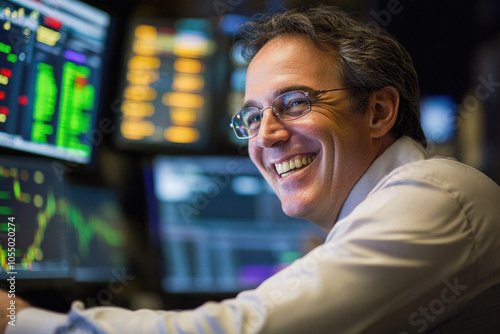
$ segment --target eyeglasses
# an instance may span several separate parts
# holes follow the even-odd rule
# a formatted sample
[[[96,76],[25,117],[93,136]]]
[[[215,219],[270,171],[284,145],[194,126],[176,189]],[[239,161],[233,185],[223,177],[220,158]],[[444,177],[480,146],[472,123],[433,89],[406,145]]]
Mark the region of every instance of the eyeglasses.
[[[310,92],[306,92],[298,90],[285,93],[274,99],[271,105],[262,109],[255,107],[251,107],[240,110],[233,116],[230,125],[239,139],[248,139],[256,136],[260,127],[263,113],[266,109],[272,109],[274,114],[282,121],[288,121],[295,120],[304,116],[311,111],[311,103],[309,99],[309,95],[335,91],[351,89],[349,88],[336,88],[338,89],[325,90],[321,90]]]

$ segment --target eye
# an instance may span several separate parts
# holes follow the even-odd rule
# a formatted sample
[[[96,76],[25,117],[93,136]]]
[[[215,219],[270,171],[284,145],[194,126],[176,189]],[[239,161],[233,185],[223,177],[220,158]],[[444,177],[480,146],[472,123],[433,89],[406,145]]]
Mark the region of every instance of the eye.
[[[285,109],[288,109],[303,106],[301,105],[307,104],[307,101],[302,99],[295,99],[290,101],[285,105]]]
[[[282,101],[282,105],[281,114],[292,117],[299,116],[309,109],[309,104],[307,98],[303,93],[299,92],[294,92],[285,95]]]
[[[250,115],[247,119],[247,123],[250,124],[257,122],[261,120],[261,118],[260,114],[256,114],[254,115]]]
[[[257,109],[249,111],[244,115],[244,123],[250,128],[258,127],[259,123],[260,125],[261,116],[259,111]]]

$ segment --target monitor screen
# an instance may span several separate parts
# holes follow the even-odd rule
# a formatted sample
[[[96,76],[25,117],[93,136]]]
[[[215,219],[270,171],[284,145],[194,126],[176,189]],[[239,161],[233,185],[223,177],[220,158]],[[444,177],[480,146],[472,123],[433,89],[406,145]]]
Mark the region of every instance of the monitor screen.
[[[447,95],[429,95],[422,97],[420,103],[420,108],[422,128],[429,142],[438,144],[447,143],[454,139],[456,133],[457,121],[457,107],[456,103],[452,97]]]
[[[77,0],[0,0],[0,146],[85,164],[92,160],[93,134],[98,111],[110,21],[110,15]]]
[[[68,227],[68,249],[73,278],[77,281],[108,281],[113,275],[127,267],[127,261],[125,253],[125,243],[126,239],[124,215],[120,201],[116,192],[107,188],[85,186],[67,185],[66,190],[65,216]]]
[[[157,151],[165,151],[172,148],[202,150],[209,142],[211,124],[213,120],[213,85],[209,83],[212,77],[213,69],[212,62],[216,47],[213,27],[209,20],[201,19],[180,19],[170,23],[165,20],[159,22],[148,19],[137,18],[131,24],[126,50],[125,62],[126,72],[123,79],[123,90],[120,108],[120,129],[117,134],[117,145],[129,149],[149,149]]]
[[[235,144],[241,144],[242,140],[237,138],[234,134],[233,130],[228,125],[231,121],[232,116],[243,107],[245,91],[246,75],[248,65],[248,61],[242,56],[242,45],[239,43],[235,43],[231,49],[230,56],[231,69],[230,88],[227,97],[227,112],[225,116],[226,121],[221,131],[225,131],[230,139]]]
[[[57,163],[39,158],[0,157],[0,274],[8,272],[16,272],[19,279],[61,278],[73,279],[77,281],[107,281],[127,265],[124,249],[126,228],[119,199],[115,191],[108,188],[72,185],[62,178]]]
[[[152,162],[151,195],[149,202],[155,208],[152,223],[152,234],[156,236],[163,260],[162,285],[166,292],[235,292],[254,287],[311,249],[315,243],[325,237],[324,232],[307,221],[288,217],[282,211],[280,202],[248,158],[238,157],[186,157],[159,156]]]
[[[66,240],[67,227],[63,211],[64,203],[64,188],[53,167],[48,161],[37,159],[25,159],[0,157],[0,260],[0,273],[11,272],[17,272],[17,278],[70,278],[68,251]]]

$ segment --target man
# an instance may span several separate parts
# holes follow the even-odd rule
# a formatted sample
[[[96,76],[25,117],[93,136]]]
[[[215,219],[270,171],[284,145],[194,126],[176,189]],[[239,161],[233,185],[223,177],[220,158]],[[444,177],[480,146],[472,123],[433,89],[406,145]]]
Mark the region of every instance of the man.
[[[426,143],[419,122],[417,78],[409,56],[401,46],[384,32],[355,21],[336,8],[320,7],[303,12],[289,12],[268,17],[246,26],[247,48],[252,59],[248,69],[244,108],[233,116],[232,125],[238,138],[248,138],[250,157],[281,200],[285,214],[310,220],[329,232],[326,242],[263,283],[257,289],[243,292],[235,298],[218,303],[208,303],[194,310],[177,312],[141,310],[136,312],[107,307],[84,309],[81,303],[75,303],[68,317],[28,307],[17,313],[16,327],[8,327],[7,333],[38,333],[83,331],[101,333],[423,333],[433,330],[446,332],[483,297],[488,303],[489,289],[500,283],[500,188],[478,171],[452,160],[440,158],[429,159],[423,147]]]

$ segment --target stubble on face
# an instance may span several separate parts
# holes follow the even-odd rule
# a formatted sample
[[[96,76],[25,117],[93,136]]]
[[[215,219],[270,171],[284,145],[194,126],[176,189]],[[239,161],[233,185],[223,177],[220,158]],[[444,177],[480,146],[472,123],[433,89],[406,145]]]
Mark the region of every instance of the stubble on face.
[[[287,215],[306,219],[315,223],[326,230],[331,229],[347,196],[373,159],[373,155],[369,151],[369,138],[366,127],[366,117],[361,113],[354,113],[350,111],[348,94],[345,90],[323,94],[313,99],[312,111],[302,118],[288,122],[279,121],[268,109],[264,116],[257,136],[249,140],[250,157],[281,200],[283,210]],[[343,88],[342,84],[334,70],[335,57],[330,53],[319,49],[304,36],[282,36],[269,41],[256,55],[248,68],[245,100],[253,103],[255,107],[262,108],[269,106],[274,99],[288,87],[303,87],[307,91]],[[287,160],[302,156],[313,157],[314,161],[305,167],[290,174],[282,178],[276,170],[275,165]]]

